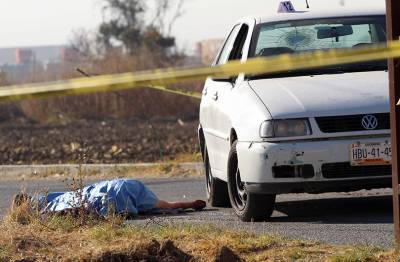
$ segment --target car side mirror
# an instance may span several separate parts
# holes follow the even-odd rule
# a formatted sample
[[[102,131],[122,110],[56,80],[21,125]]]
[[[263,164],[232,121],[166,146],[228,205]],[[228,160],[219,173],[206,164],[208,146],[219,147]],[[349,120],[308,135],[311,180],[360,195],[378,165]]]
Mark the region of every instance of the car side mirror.
[[[236,81],[237,77],[223,77],[221,78],[214,78],[211,80],[218,82],[228,82],[232,84],[233,85]]]

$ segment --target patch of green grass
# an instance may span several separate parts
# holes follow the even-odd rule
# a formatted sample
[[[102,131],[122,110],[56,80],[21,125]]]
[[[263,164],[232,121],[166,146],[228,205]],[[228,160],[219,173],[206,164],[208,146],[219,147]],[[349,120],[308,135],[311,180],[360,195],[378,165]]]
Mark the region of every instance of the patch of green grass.
[[[328,259],[329,262],[369,262],[378,261],[377,254],[383,251],[382,250],[376,247],[370,246],[357,246],[353,248],[344,252],[345,253],[340,253],[333,256]]]
[[[307,257],[307,253],[303,250],[299,248],[294,248],[288,252],[288,257],[290,261],[295,261],[299,260],[304,259]]]
[[[100,224],[90,229],[90,233],[94,240],[105,243],[119,239],[141,238],[162,240],[185,241],[196,243],[204,242],[204,244],[209,244],[213,242],[213,240],[218,239],[227,246],[231,247],[240,252],[249,253],[255,252],[266,249],[273,246],[277,246],[280,241],[284,240],[277,236],[252,234],[240,231],[231,231],[217,227],[213,225],[195,225],[191,224],[175,225],[151,225],[146,227],[134,225],[128,225],[121,227],[106,224]]]
[[[122,237],[125,233],[126,235],[126,230],[119,228],[115,228],[105,225],[107,226],[97,226],[91,229],[90,232],[91,236],[96,240],[103,243],[109,242]]]
[[[79,225],[77,225],[78,221],[71,216],[67,215],[68,216],[50,216],[47,220],[45,225],[43,224],[45,226],[50,229],[57,231],[68,232],[70,232]]]
[[[9,261],[9,255],[6,247],[1,245],[0,246],[0,261],[2,262]]]
[[[255,254],[278,247],[282,241],[286,242],[282,237],[263,234],[263,235],[252,234],[242,231],[227,230],[213,225],[204,225],[184,224],[178,225],[167,224],[165,225],[155,223],[147,226],[127,225],[120,227],[113,227],[106,224],[97,226],[90,229],[90,234],[92,238],[102,244],[110,243],[126,239],[131,241],[145,239],[154,239],[162,242],[167,240],[171,240],[178,243],[183,243],[190,250],[208,250],[207,252],[213,255],[223,246],[226,246],[237,252],[250,258]],[[258,261],[255,258],[248,261]]]
[[[197,153],[186,153],[180,154],[175,158],[173,162],[179,163],[192,162],[203,162],[202,156],[200,152],[195,152]]]

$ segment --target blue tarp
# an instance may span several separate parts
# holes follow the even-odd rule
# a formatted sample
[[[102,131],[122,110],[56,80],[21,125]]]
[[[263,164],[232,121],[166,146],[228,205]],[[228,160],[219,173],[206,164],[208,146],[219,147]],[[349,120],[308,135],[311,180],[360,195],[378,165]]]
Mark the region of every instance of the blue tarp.
[[[117,180],[104,181],[88,186],[80,190],[73,192],[49,193],[46,197],[42,197],[41,201],[44,212],[58,212],[78,208],[83,206],[89,210],[103,216],[105,216],[111,212],[118,214],[125,214],[136,215],[140,213],[147,213],[152,211],[159,200],[142,182],[136,180],[120,179],[116,179]]]

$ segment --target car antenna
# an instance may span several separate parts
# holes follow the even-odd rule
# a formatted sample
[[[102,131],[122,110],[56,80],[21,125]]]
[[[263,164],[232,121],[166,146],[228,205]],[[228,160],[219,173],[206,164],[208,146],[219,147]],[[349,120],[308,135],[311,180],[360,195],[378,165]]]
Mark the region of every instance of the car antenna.
[[[310,7],[308,1],[309,0],[304,0],[306,1],[307,9],[311,8]]]
[[[77,73],[78,72],[84,76],[89,78],[93,76],[99,76],[94,74],[91,75],[87,73],[78,67],[76,69]],[[120,94],[116,92],[114,92],[112,93],[118,97],[122,98],[126,98]]]
[[[76,71],[83,75],[83,76],[87,77],[91,77],[92,75],[89,74],[84,71],[78,67],[77,69],[76,67]]]

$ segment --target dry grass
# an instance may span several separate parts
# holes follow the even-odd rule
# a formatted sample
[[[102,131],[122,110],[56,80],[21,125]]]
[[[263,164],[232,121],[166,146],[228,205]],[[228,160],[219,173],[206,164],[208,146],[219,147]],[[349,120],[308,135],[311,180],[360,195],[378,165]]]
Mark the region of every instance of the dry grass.
[[[198,113],[199,100],[195,99],[171,94],[151,89],[141,88],[136,89],[107,93],[103,93],[70,97],[59,97],[47,99],[33,100],[29,100],[18,103],[19,110],[29,119],[43,123],[54,122],[58,122],[69,119],[80,119],[84,118],[91,119],[95,118],[100,119],[115,118],[119,119],[135,117],[149,119],[156,117],[174,117],[178,118],[192,115]],[[61,64],[59,72],[35,72],[30,76],[25,77],[35,82],[50,81],[83,77],[76,71],[76,67],[82,68],[83,70],[92,75],[114,74],[173,67],[182,65],[182,59],[175,57],[167,58],[163,55],[157,54],[147,49],[143,49],[134,56],[131,56],[121,52],[111,52],[101,59],[90,59],[77,64],[71,64],[67,63]],[[189,91],[200,91],[203,85],[202,81],[195,83],[188,83],[177,85],[177,88]]]
[[[331,246],[318,243],[288,240],[278,236],[270,235],[259,235],[223,229],[208,225],[181,225],[172,224],[166,219],[150,220],[148,224],[142,226],[125,224],[123,218],[112,216],[104,220],[95,220],[88,218],[81,220],[70,215],[62,216],[56,215],[43,217],[24,204],[21,208],[13,209],[8,216],[0,225],[0,261],[12,261],[20,259],[27,259],[24,261],[104,261],[104,256],[131,256],[139,254],[145,254],[155,240],[161,243],[171,240],[179,249],[193,257],[192,261],[213,261],[223,247],[228,247],[241,257],[247,261],[354,261],[397,261],[400,257],[395,251],[384,251],[377,248],[366,246]]]
[[[26,180],[45,179],[68,179],[78,175],[85,179],[101,179],[128,178],[145,179],[152,178],[175,178],[198,177],[203,176],[203,168],[197,168],[193,165],[186,166],[182,163],[198,163],[202,161],[200,154],[181,154],[174,162],[160,162],[153,165],[142,165],[130,166],[118,165],[107,167],[93,167],[82,165],[80,166],[81,170],[75,167],[47,167],[39,169],[31,168],[25,171],[5,172],[0,176],[0,181],[17,180],[22,179]]]
[[[192,154],[189,153],[181,154],[180,154],[175,158],[174,163],[188,163],[192,162],[194,163],[203,162],[202,156],[200,152]]]
[[[199,177],[203,175],[203,171],[201,168],[200,170],[193,168],[189,167],[185,167],[177,163],[160,163],[157,165],[148,167],[144,166],[130,167],[116,167],[109,172],[104,173],[94,172],[86,172],[86,178],[111,178],[113,179],[117,177],[130,178],[176,178],[195,177]]]

